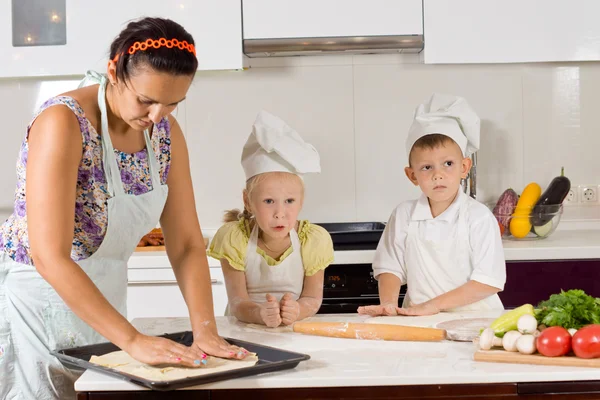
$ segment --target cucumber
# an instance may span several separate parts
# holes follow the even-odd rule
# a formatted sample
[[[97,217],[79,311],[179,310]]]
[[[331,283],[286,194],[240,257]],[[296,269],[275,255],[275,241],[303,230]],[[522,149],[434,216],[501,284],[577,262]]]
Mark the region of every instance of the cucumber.
[[[567,195],[571,187],[570,181],[564,174],[564,166],[561,169],[561,175],[554,178],[536,203],[530,216],[530,221],[534,227],[540,227],[546,225],[551,220],[553,216],[549,214],[558,212],[562,203]]]
[[[540,237],[545,237],[549,235],[552,230],[553,224],[552,220],[551,220],[544,225],[538,226],[533,226],[533,232]]]

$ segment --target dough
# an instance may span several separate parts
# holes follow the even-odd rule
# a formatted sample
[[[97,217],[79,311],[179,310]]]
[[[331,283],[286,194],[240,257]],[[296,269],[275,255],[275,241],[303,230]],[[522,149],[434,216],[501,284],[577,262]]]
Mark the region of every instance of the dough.
[[[89,362],[152,381],[171,381],[190,377],[194,377],[254,366],[259,360],[255,353],[250,353],[244,360],[234,360],[208,356],[207,361],[207,365],[197,368],[193,368],[174,366],[151,366],[140,362],[134,359],[124,351],[118,351],[99,356],[92,356]]]

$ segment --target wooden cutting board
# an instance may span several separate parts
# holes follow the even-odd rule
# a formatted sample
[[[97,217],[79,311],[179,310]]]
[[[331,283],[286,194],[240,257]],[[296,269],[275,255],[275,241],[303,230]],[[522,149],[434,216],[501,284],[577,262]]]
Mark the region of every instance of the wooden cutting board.
[[[493,350],[487,351],[479,350],[474,353],[474,361],[505,363],[528,364],[556,366],[568,366],[583,367],[600,368],[600,359],[584,359],[573,356],[549,357],[537,354],[530,355],[526,355],[515,352],[509,352],[502,350]]]
[[[136,247],[135,251],[138,252],[158,251],[165,251],[166,249],[164,245],[162,246],[150,246]]]
[[[135,252],[139,252],[158,251],[166,251],[166,249],[164,245],[162,246],[148,246],[136,247]],[[209,242],[208,238],[204,238],[205,248],[208,247],[208,242]]]

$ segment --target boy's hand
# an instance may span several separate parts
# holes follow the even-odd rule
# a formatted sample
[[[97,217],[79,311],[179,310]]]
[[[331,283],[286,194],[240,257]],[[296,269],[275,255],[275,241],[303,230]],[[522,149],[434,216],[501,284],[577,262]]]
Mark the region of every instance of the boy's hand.
[[[298,302],[292,299],[292,293],[286,293],[282,298],[280,304],[281,318],[284,325],[290,325],[299,319],[300,312],[300,306]]]
[[[398,308],[397,312],[399,315],[412,316],[416,316],[433,315],[439,313],[440,311],[433,303],[428,301],[428,302],[423,303],[416,305],[412,305],[407,308]]]
[[[380,304],[382,305],[370,306],[363,306],[359,307],[357,311],[359,314],[373,316],[394,316],[398,315],[399,308],[395,305],[391,303]]]
[[[260,304],[260,316],[265,325],[269,327],[276,327],[280,325],[282,321],[280,314],[280,307],[278,302],[276,298],[270,294],[266,294],[266,298],[267,302]]]

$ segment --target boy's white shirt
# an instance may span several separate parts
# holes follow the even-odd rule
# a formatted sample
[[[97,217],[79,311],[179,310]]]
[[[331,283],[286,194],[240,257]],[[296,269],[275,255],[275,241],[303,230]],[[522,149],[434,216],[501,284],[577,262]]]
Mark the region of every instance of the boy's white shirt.
[[[419,282],[407,282],[409,275],[407,268],[412,268],[406,262],[406,249],[410,222],[417,224],[418,239],[434,242],[457,235],[459,211],[465,201],[468,237],[463,238],[470,249],[470,262],[466,261],[467,265],[449,266],[453,270],[436,282],[437,293],[428,293],[433,298],[458,287],[470,280],[474,280],[503,290],[506,279],[506,270],[504,253],[497,220],[486,206],[471,198],[459,190],[454,202],[438,217],[433,218],[426,194],[422,194],[420,198],[399,204],[393,212],[384,231],[377,248],[373,264],[374,277],[384,273],[390,273],[398,277],[403,284],[408,283],[410,292],[412,286],[419,285]],[[489,299],[493,309],[497,302],[501,308],[499,300]],[[419,303],[424,299],[413,299],[414,304]],[[425,292],[432,292],[431,288],[426,288]]]

